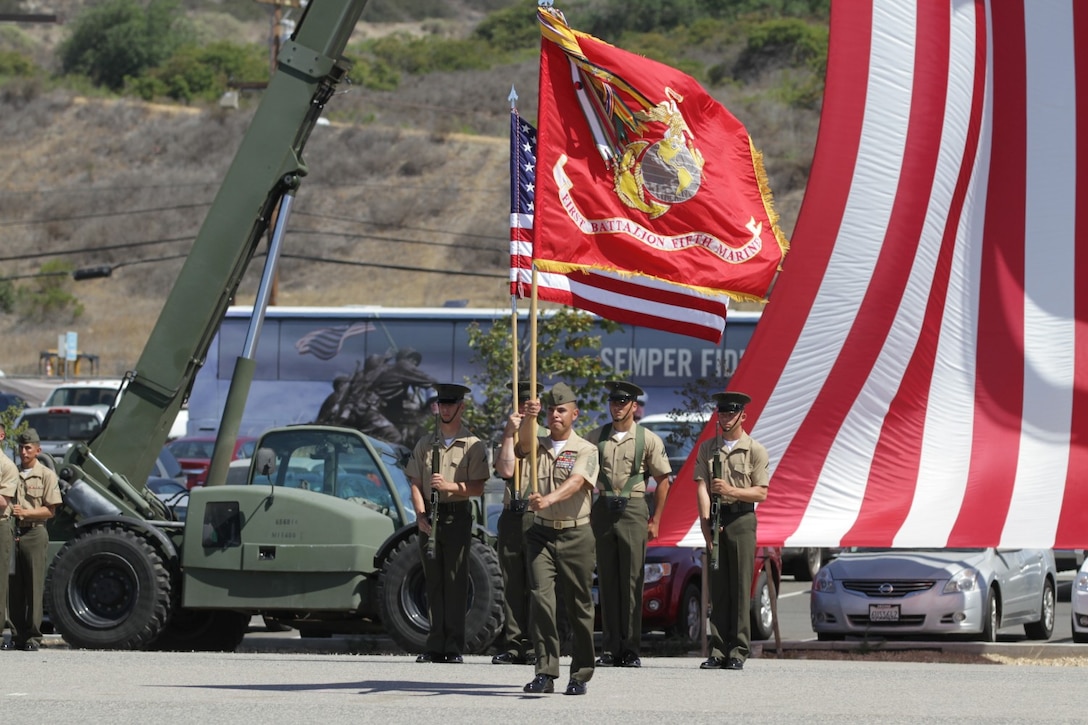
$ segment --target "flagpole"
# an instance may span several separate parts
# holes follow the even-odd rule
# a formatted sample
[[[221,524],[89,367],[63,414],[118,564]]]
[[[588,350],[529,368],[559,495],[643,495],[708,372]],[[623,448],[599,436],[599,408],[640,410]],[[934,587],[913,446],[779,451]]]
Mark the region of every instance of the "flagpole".
[[[532,270],[532,274],[529,323],[530,327],[530,394],[536,398],[537,384],[537,320],[538,292],[538,272],[534,263]],[[531,479],[531,490],[534,494],[538,492],[538,477],[537,454],[538,438],[536,434],[536,419],[534,418],[531,429],[533,433],[530,445]]]
[[[513,409],[515,413],[519,411],[519,370],[517,295],[511,294],[511,313],[512,373]],[[515,498],[519,498],[521,492],[520,461],[515,455],[514,466],[514,488]],[[518,442],[518,430],[514,431],[514,449],[516,453]]]
[[[514,413],[519,412],[519,381],[518,316],[517,301],[521,287],[520,268],[512,263],[511,298],[511,341],[513,408]],[[514,491],[516,499],[521,497],[521,460],[515,456],[514,465]],[[511,214],[518,210],[517,198],[520,192],[518,177],[511,173]],[[513,85],[507,99],[510,103],[511,120],[516,123],[517,114],[516,105],[518,95]],[[511,127],[511,163],[512,173],[517,166],[517,154],[515,129]],[[515,430],[513,439],[515,455],[519,441],[519,431]],[[511,238],[512,262],[514,258],[513,234]],[[529,397],[533,397],[531,389]]]

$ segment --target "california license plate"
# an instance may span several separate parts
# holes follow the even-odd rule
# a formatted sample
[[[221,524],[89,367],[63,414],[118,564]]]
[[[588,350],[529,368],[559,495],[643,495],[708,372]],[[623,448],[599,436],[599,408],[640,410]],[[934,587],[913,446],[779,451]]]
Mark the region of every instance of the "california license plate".
[[[884,604],[871,604],[869,607],[869,620],[872,622],[898,622],[900,618],[900,605]]]

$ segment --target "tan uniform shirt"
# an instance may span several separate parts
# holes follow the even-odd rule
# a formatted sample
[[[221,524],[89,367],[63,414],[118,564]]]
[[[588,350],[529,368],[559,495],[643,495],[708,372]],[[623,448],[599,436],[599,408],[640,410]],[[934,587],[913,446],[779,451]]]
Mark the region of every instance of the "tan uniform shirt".
[[[637,441],[637,423],[618,442],[615,438],[615,431],[604,444],[604,455],[600,461],[602,475],[598,476],[599,489],[605,486],[605,475],[611,483],[613,492],[618,493],[622,491],[631,475],[638,470],[634,460]],[[642,470],[650,477],[655,479],[672,474],[664,443],[660,436],[650,430],[644,428],[644,444]],[[605,428],[603,426],[590,432],[585,438],[597,448]],[[646,495],[646,477],[632,487],[632,493]]]
[[[592,504],[592,487],[596,485],[599,467],[596,447],[572,431],[562,448],[556,454],[550,436],[538,437],[538,492],[544,496],[557,489],[572,475],[581,475],[589,485],[569,498],[535,513],[539,518],[551,521],[573,521],[589,517]]]
[[[0,501],[0,520],[5,520],[10,517],[13,503],[15,503],[16,494],[19,486],[20,478],[18,466],[0,449],[0,496],[6,497],[10,501],[6,506]]]
[[[440,465],[439,471],[445,480],[462,483],[488,479],[490,475],[485,444],[463,425],[447,447],[439,435],[434,433],[423,436],[415,447],[405,469],[408,477],[422,482],[421,490],[425,501],[430,498],[431,460],[436,436],[439,436]],[[465,495],[440,492],[440,503],[468,501],[471,497]]]
[[[721,460],[722,479],[739,489],[754,486],[769,486],[769,456],[765,447],[744,432],[731,451],[716,437],[704,442],[698,449],[693,480],[710,483],[713,479],[711,467],[715,456]],[[729,497],[722,497],[722,503],[731,504],[737,501]]]
[[[40,461],[36,461],[32,468],[18,471],[21,481],[16,497],[16,503],[22,507],[34,508],[44,505],[60,505],[62,501],[58,479],[56,473],[43,465]],[[41,522],[36,521],[24,522],[24,526]]]

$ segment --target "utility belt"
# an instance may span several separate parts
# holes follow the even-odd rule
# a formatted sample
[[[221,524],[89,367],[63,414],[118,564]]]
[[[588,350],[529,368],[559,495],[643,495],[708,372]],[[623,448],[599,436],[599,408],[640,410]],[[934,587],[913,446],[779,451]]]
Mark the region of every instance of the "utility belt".
[[[608,511],[615,513],[625,512],[630,499],[640,499],[646,497],[644,492],[622,490],[618,492],[611,490],[601,491],[599,500],[604,500]]]
[[[534,524],[547,528],[557,530],[579,527],[590,523],[590,517],[588,516],[572,520],[558,520],[546,519],[539,516],[534,516]]]
[[[528,505],[529,503],[527,499],[514,499],[504,506],[504,510],[508,511],[513,514],[520,515],[525,513],[529,510]]]
[[[438,503],[437,508],[438,514],[446,514],[466,512],[471,511],[471,501],[460,501],[442,502]]]
[[[38,528],[44,524],[38,523],[23,525],[16,525],[16,535],[24,535],[37,528]]]
[[[713,507],[716,506],[720,514],[730,514],[735,515],[755,512],[755,504],[751,502],[737,502],[729,504],[713,502],[712,505],[712,517],[714,514]]]

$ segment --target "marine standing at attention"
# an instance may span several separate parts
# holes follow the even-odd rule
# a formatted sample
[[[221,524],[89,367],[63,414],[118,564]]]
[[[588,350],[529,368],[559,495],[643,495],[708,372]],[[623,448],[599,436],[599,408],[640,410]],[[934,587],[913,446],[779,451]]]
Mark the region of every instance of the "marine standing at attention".
[[[710,657],[699,666],[703,669],[741,670],[749,654],[750,638],[750,589],[753,576],[756,544],[756,523],[755,504],[766,499],[769,481],[769,458],[767,450],[743,430],[744,407],[752,400],[747,394],[736,392],[723,392],[712,395],[717,405],[717,436],[703,443],[697,451],[694,476],[697,486],[699,513],[708,552],[713,556],[714,534],[717,527],[719,536],[718,568],[710,567]],[[710,515],[716,506],[718,517]]]
[[[415,511],[425,575],[430,625],[425,651],[417,657],[417,662],[462,663],[465,644],[465,625],[468,590],[468,556],[473,522],[471,498],[482,495],[489,471],[485,444],[462,424],[465,396],[471,391],[466,386],[455,384],[435,385],[439,413],[437,429],[419,439],[406,466],[406,472],[412,484],[411,496]],[[436,511],[430,505],[432,491],[439,492]]]
[[[4,648],[38,651],[42,638],[43,603],[49,538],[46,524],[62,501],[56,473],[38,460],[41,451],[39,434],[32,427],[18,436],[20,462],[18,487],[12,511],[15,522],[15,570],[10,582],[9,603],[9,616],[12,632],[11,642],[5,643]]]
[[[535,439],[537,448],[536,470],[538,490],[530,494],[529,507],[533,514],[533,524],[525,537],[531,574],[532,600],[530,619],[536,653],[535,678],[522,689],[529,693],[549,693],[554,691],[554,681],[559,675],[560,641],[557,620],[556,583],[560,583],[564,607],[574,636],[570,675],[565,695],[584,695],[594,672],[594,658],[592,582],[595,554],[590,518],[592,495],[598,472],[597,449],[574,432],[573,426],[579,415],[576,395],[567,384],[557,382],[546,396],[548,434]],[[533,398],[527,401],[515,454],[523,458],[529,455],[535,420],[541,409],[541,400]]]
[[[609,391],[609,406],[612,422],[596,429],[586,436],[587,441],[597,446],[599,454],[598,497],[592,509],[592,525],[596,542],[598,585],[602,617],[602,654],[595,663],[601,666],[641,667],[640,657],[645,558],[648,539],[655,537],[667,496],[671,471],[664,442],[657,434],[637,424],[634,419],[638,397],[644,393],[637,385],[622,381],[611,381],[605,384]],[[647,476],[656,480],[654,515],[651,521],[646,500]]]

